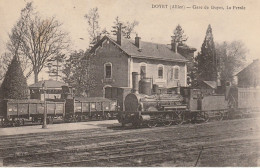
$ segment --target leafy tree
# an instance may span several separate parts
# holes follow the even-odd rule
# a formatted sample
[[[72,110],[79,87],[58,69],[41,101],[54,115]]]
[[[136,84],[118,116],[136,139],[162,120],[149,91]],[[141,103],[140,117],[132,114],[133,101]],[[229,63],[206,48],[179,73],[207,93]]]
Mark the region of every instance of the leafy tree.
[[[218,59],[217,61],[215,46],[213,38],[212,29],[210,25],[209,25],[207,30],[205,38],[201,48],[201,52],[199,52],[197,57],[198,63],[198,70],[199,80],[216,81],[217,79],[217,73]]]
[[[4,99],[24,99],[28,98],[28,88],[26,79],[22,71],[21,65],[17,57],[14,57],[9,66],[2,84],[0,89],[1,91],[1,98]]]
[[[69,48],[69,42],[68,33],[64,32],[61,28],[62,24],[54,18],[56,17],[42,19],[39,14],[35,12],[32,6],[32,3],[27,3],[26,8],[28,14],[25,18],[21,12],[21,17],[17,23],[12,30],[10,37],[10,43],[9,48],[14,48],[16,53],[20,52],[29,59],[32,66],[32,71],[34,72],[35,82],[38,82],[38,75],[42,69],[51,59],[65,50]]]
[[[93,79],[95,74],[90,74],[88,73],[90,66],[88,61],[88,57],[87,52],[85,52],[82,50],[79,51],[74,51],[69,57],[66,61],[66,62],[62,71],[64,75],[63,80],[67,83],[75,88],[75,95],[78,96],[85,96],[92,87],[94,87],[95,84],[93,82],[92,77]]]
[[[229,42],[217,43],[216,46],[216,54],[220,61],[219,66],[220,64],[219,72],[220,70],[220,79],[224,81],[227,81],[232,82],[234,74],[237,70],[244,66],[246,61],[246,55],[248,51],[244,44],[240,41],[232,41],[234,42]]]
[[[112,31],[110,31],[114,34],[112,35],[117,35],[117,33],[120,23],[121,25],[122,36],[123,36],[128,39],[132,38],[131,37],[131,34],[136,32],[134,31],[135,27],[139,25],[139,22],[135,20],[132,22],[127,21],[126,23],[125,23],[121,21],[120,20],[118,16],[115,19],[114,23],[113,21],[114,25],[113,27],[112,25]]]

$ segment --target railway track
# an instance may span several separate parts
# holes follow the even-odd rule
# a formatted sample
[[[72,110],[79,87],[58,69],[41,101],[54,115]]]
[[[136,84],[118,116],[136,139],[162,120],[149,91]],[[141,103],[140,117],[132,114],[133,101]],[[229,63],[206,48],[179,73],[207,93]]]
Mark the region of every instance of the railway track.
[[[156,163],[160,160],[164,163],[166,155],[172,155],[178,153],[188,152],[192,156],[196,156],[201,146],[176,148],[177,146],[170,141],[164,141],[156,140],[158,141],[142,142],[134,142],[129,146],[125,144],[104,146],[102,147],[94,148],[90,150],[86,149],[85,150],[77,151],[77,159],[71,159],[70,156],[72,156],[68,153],[61,155],[56,156],[48,154],[45,158],[43,155],[36,157],[30,157],[26,162],[24,157],[20,158],[20,162],[14,159],[10,159],[11,163],[16,162],[17,165],[32,166],[42,167],[61,166],[89,166],[92,162],[92,164],[96,165],[100,162],[105,163],[109,163],[115,161],[124,165],[125,167],[125,162],[130,161],[129,165],[134,166],[138,166],[138,162],[136,165],[133,165],[132,160],[137,159],[141,159],[142,163],[148,165],[155,161],[154,159],[149,159],[149,157],[157,158]],[[237,144],[219,145],[209,145],[205,144],[203,147],[203,150],[210,150],[214,148],[219,148],[243,146],[247,146],[251,145],[253,148],[256,141],[252,142],[245,142]],[[54,157],[55,162],[50,163],[49,157]],[[69,161],[63,162],[64,158]],[[17,166],[12,164],[11,164],[11,166]],[[259,140],[256,142],[260,142]]]
[[[144,151],[149,153],[151,149],[160,149],[165,150],[174,148],[179,147],[175,143],[179,141],[184,141],[198,139],[212,138],[216,136],[216,134],[212,134],[205,136],[198,136],[183,138],[173,138],[169,137],[162,139],[153,140],[153,141],[141,139],[136,140],[121,141],[115,142],[114,140],[112,144],[109,143],[102,146],[102,143],[98,144],[98,146],[94,147],[90,145],[82,145],[78,146],[74,145],[72,148],[68,148],[64,150],[58,149],[53,149],[50,147],[53,151],[38,151],[34,148],[25,148],[20,151],[26,151],[26,149],[30,149],[32,151],[27,151],[27,153],[21,153],[18,155],[6,157],[4,158],[5,164],[12,163],[18,161],[17,165],[23,164],[23,162],[19,162],[19,160],[26,161],[26,165],[32,162],[30,166],[36,166],[37,159],[43,160],[41,159],[47,160],[48,164],[50,164],[50,158],[54,158],[55,161],[59,160],[66,160],[70,158],[70,156],[76,154],[79,160],[86,157],[91,158],[90,161],[83,161],[88,162],[93,161],[93,156],[95,161],[97,157],[111,155],[114,157],[113,154],[121,156],[122,153],[135,153],[138,151]],[[182,147],[182,149],[192,149],[189,147]],[[81,162],[77,160],[75,163]],[[81,154],[84,156],[80,157],[80,155]],[[55,163],[53,166],[59,163]],[[49,166],[47,165],[41,165],[44,166]],[[243,132],[239,131],[243,134]],[[107,159],[110,160],[110,158]],[[73,162],[75,161],[70,161]]]
[[[105,135],[103,134],[111,133],[111,135],[115,135],[119,133],[113,131],[112,129],[100,128],[94,128],[96,129],[84,130],[86,129],[79,130],[65,131],[53,132],[50,134],[49,132],[39,133],[23,134],[19,135],[15,135],[1,136],[0,144],[0,148],[5,147],[11,142],[15,142],[15,146],[19,146],[19,144],[25,145],[24,144],[25,141],[36,140],[40,140],[36,142],[38,143],[40,141],[47,139],[49,141],[55,140],[60,136],[64,137],[64,138],[60,140],[67,139],[77,139],[83,137],[88,138],[94,136],[99,136],[100,138],[100,134]],[[156,133],[160,133],[162,131],[169,131],[168,128],[171,131],[175,128],[189,127],[189,125],[173,125],[169,127],[160,127],[156,129],[159,131],[153,131],[156,135]],[[120,127],[117,127],[120,132],[120,134],[125,133],[134,133],[136,129],[126,129],[126,130],[119,126]],[[138,131],[141,132],[146,132],[148,128],[142,128]],[[228,123],[228,121],[227,121],[223,121],[221,122]],[[206,124],[208,123],[204,123],[202,124]],[[193,126],[195,125],[190,125]]]
[[[67,137],[59,133],[53,135],[53,139],[50,132],[45,139],[43,134],[38,134],[43,140],[39,142],[40,144],[31,144],[27,145],[26,140],[31,140],[26,137],[20,139],[18,144],[9,140],[9,145],[5,144],[6,146],[2,145],[0,151],[1,156],[4,162],[4,166],[110,166],[150,166],[154,164],[158,164],[169,161],[170,162],[186,159],[190,157],[192,164],[196,159],[202,145],[205,150],[209,150],[216,148],[234,147],[235,148],[248,145],[250,148],[255,149],[254,144],[260,143],[256,140],[252,141],[232,144],[235,140],[230,140],[226,142],[222,141],[228,137],[232,137],[232,135],[241,136],[254,135],[260,132],[249,127],[241,127],[241,121],[234,121],[231,123],[224,121],[213,123],[164,127],[153,129],[148,128],[135,130],[99,130],[103,135],[99,135],[94,132],[96,130],[87,130],[86,132],[76,131]],[[232,128],[226,129],[222,129],[212,132],[213,127],[220,127],[223,125],[232,125]],[[211,142],[217,139],[219,144],[212,144]],[[182,134],[187,131],[192,132],[192,134]],[[197,145],[189,145],[196,141]],[[34,138],[35,135],[31,135],[30,138]],[[3,141],[7,143],[7,138]],[[41,144],[44,140],[46,144]],[[52,139],[48,141],[49,137]]]
[[[11,154],[15,155],[15,153],[36,153],[33,151],[37,151],[44,152],[44,151],[38,149],[43,148],[46,150],[51,150],[57,148],[58,145],[59,147],[56,152],[63,151],[62,149],[68,146],[73,145],[79,145],[90,144],[98,142],[106,142],[110,140],[113,141],[120,140],[122,141],[131,137],[128,136],[129,132],[127,133],[119,133],[121,134],[115,133],[105,134],[101,136],[92,136],[94,135],[81,137],[73,138],[65,138],[53,140],[49,140],[45,142],[37,142],[37,144],[28,144],[30,145],[22,144],[11,144],[3,146],[1,146],[0,151],[0,157],[4,157],[1,155],[7,156]],[[176,138],[173,138],[171,134],[172,130],[163,130],[152,132],[154,133],[147,132],[148,130],[137,133],[131,133],[131,136],[135,135],[136,136],[142,135],[145,136],[150,134],[151,139],[152,138],[153,134],[164,133],[169,135],[168,139],[175,140],[173,141],[184,140],[188,140],[192,141],[193,139],[200,138],[209,139],[214,137],[220,134],[208,134],[204,132],[203,133],[199,133],[197,136]],[[236,130],[236,132],[240,132],[240,134],[244,134],[249,130],[245,129],[247,130]],[[222,132],[222,134],[225,133],[227,134],[227,130],[226,132]]]

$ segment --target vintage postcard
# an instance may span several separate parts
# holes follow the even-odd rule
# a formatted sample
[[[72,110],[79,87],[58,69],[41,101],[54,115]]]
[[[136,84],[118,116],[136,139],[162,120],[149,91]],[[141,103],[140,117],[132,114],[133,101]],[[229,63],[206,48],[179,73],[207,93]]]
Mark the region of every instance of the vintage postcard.
[[[141,0],[0,0],[0,167],[7,167],[214,167],[260,167],[260,49],[258,40],[260,33],[260,2],[256,0]]]

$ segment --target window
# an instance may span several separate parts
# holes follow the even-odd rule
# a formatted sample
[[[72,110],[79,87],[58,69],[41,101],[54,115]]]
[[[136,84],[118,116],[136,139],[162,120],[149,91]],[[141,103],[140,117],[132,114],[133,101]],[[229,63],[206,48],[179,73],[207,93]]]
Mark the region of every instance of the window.
[[[173,76],[174,74],[173,78],[176,80],[180,79],[179,78],[179,66],[174,66],[173,70],[174,68],[174,73]]]
[[[105,63],[104,68],[104,74],[105,78],[110,78],[111,80],[112,76],[112,64],[110,63]]]
[[[163,65],[159,65],[158,68],[158,78],[163,78]]]
[[[146,64],[145,63],[141,63],[140,68],[140,78],[142,79],[146,77]]]

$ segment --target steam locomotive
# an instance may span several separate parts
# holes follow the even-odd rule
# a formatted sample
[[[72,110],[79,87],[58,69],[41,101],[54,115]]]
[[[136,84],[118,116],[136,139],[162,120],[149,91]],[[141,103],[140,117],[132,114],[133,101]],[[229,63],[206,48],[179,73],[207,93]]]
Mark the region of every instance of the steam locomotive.
[[[185,122],[206,122],[211,119],[220,120],[224,118],[228,118],[246,115],[250,113],[259,111],[260,106],[259,102],[260,98],[260,88],[241,88],[228,86],[219,88],[218,94],[214,93],[210,94],[202,89],[197,89],[186,87],[180,87],[169,89],[159,90],[157,85],[153,85],[153,90],[150,82],[145,79],[138,80],[138,73],[133,73],[133,88],[131,93],[127,94],[124,98],[124,105],[125,109],[118,115],[118,121],[124,126],[130,122],[133,126],[140,126],[145,125],[149,127],[154,127],[160,124],[167,126],[173,124],[181,124]]]

